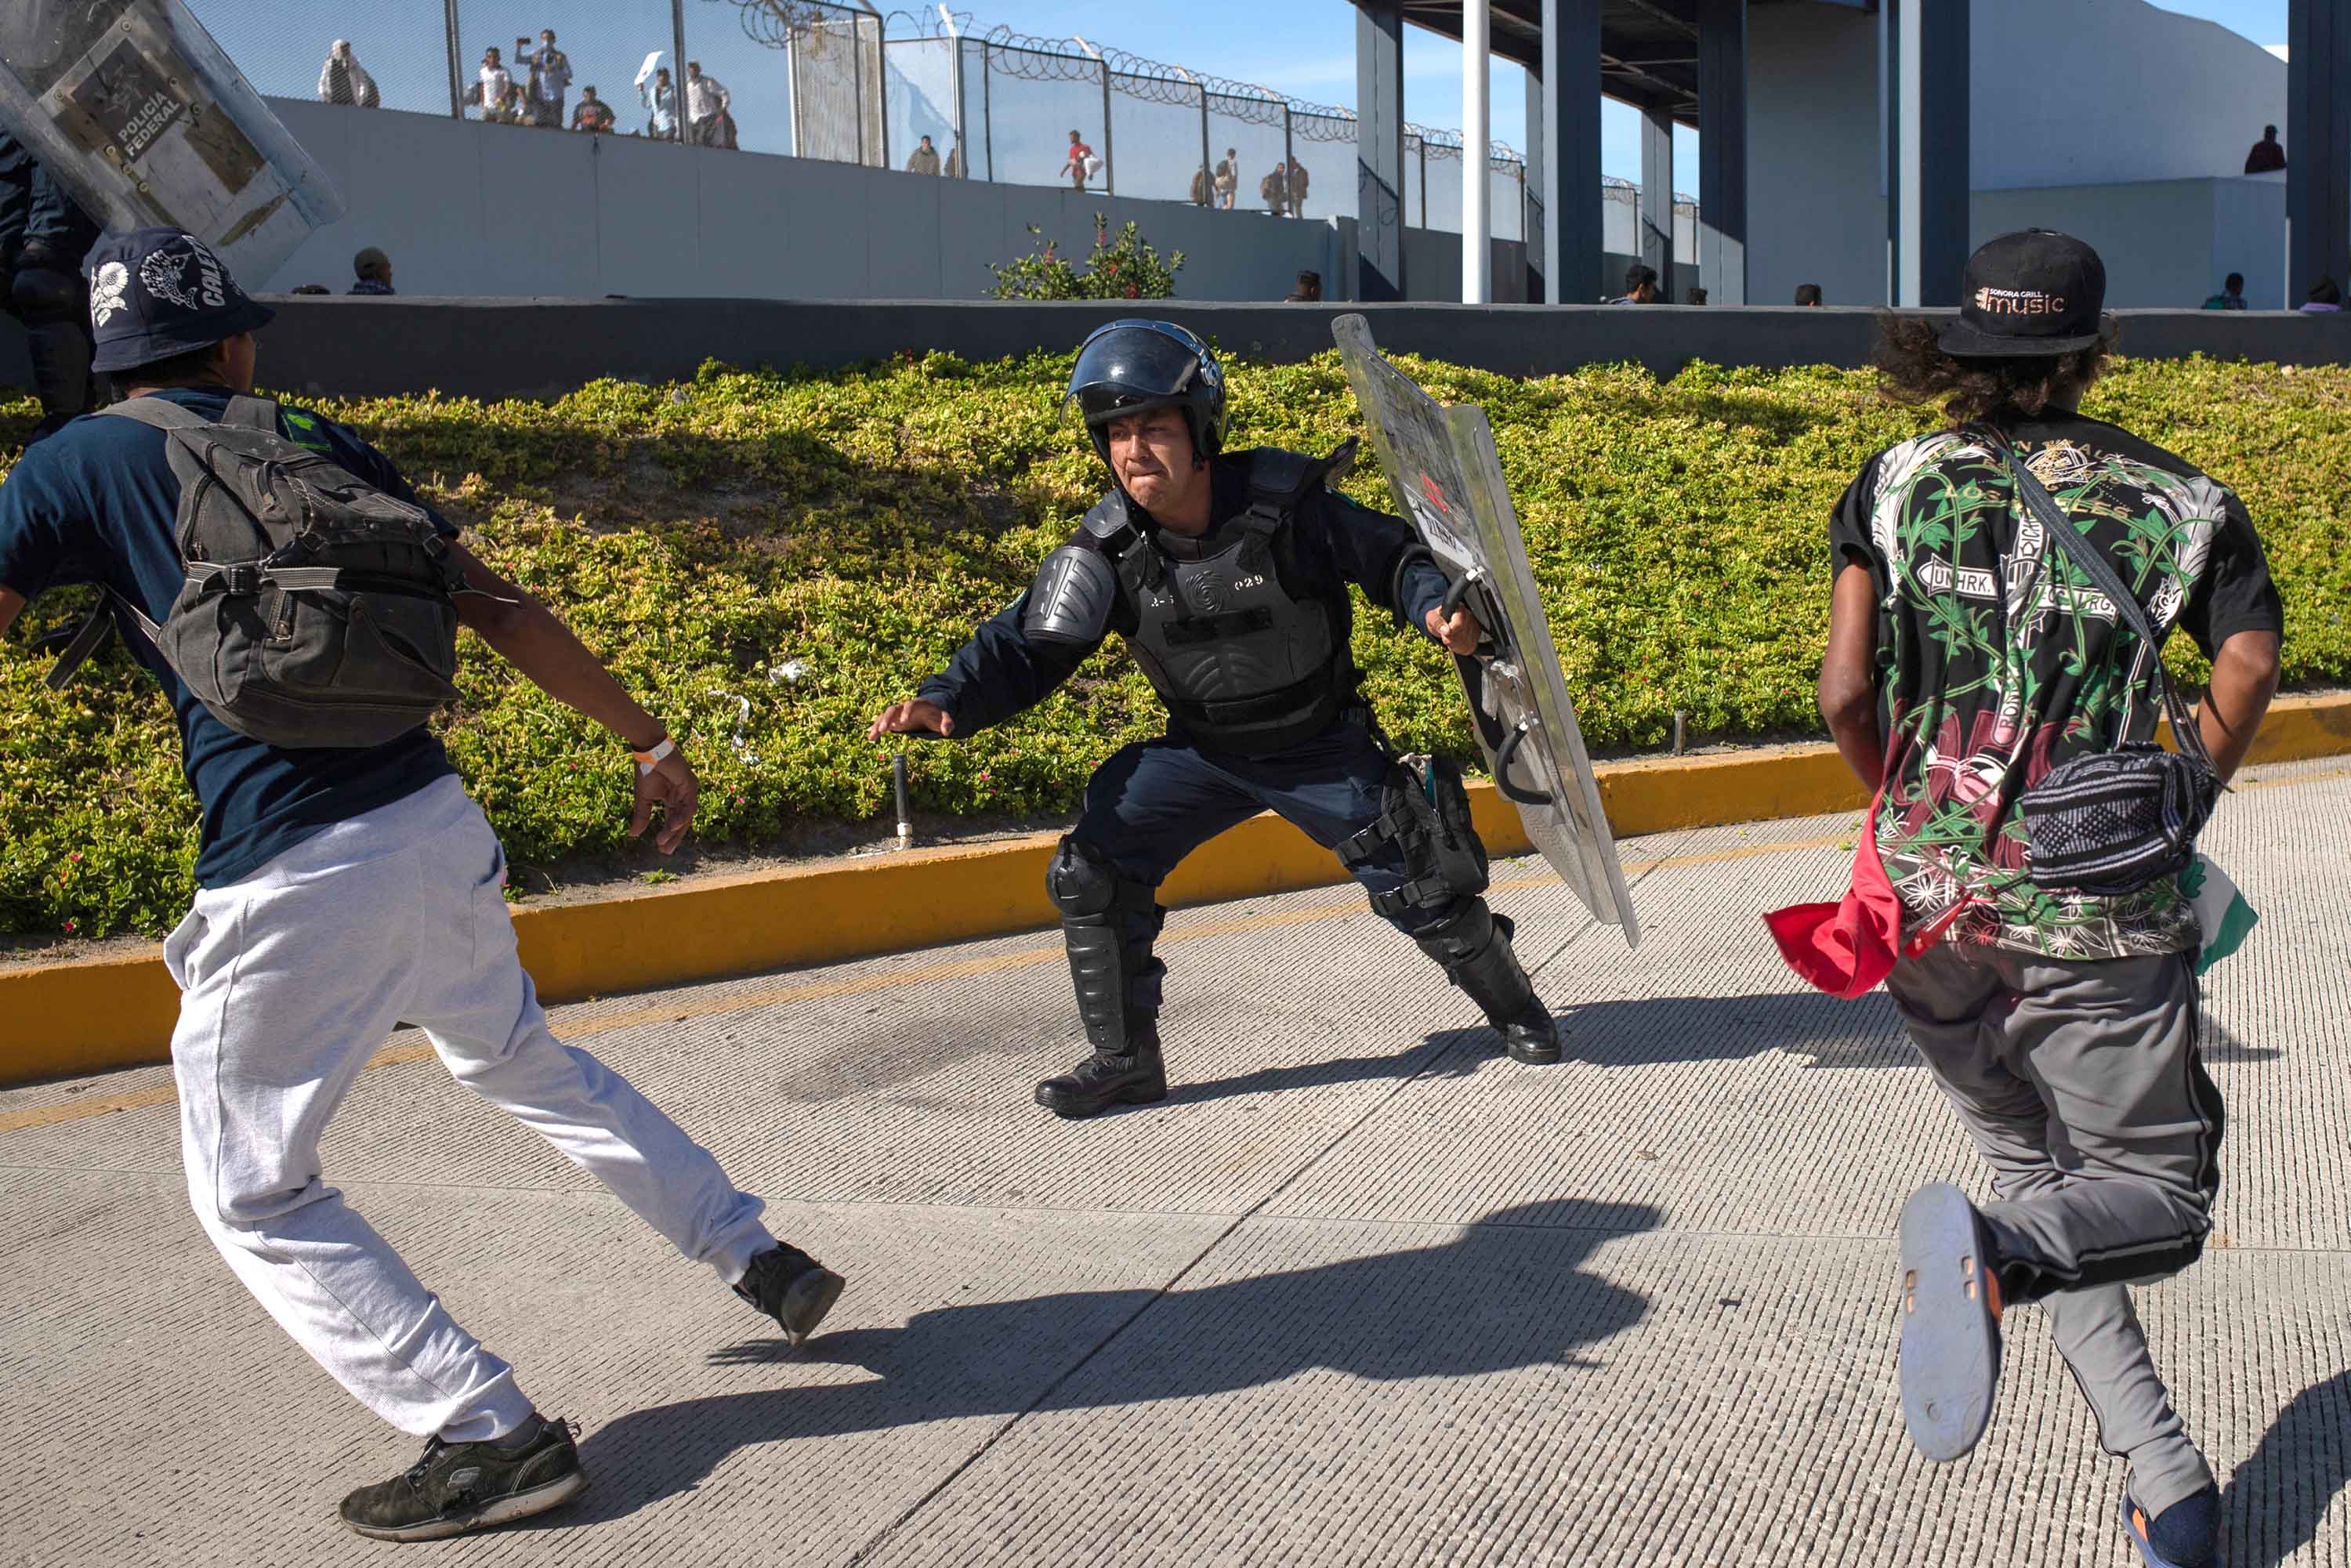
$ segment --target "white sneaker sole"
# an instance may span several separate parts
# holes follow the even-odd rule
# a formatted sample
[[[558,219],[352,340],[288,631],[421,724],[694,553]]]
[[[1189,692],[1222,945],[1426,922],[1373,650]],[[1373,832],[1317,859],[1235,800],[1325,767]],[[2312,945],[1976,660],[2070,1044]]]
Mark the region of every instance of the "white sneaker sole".
[[[443,1518],[400,1529],[370,1528],[345,1520],[347,1526],[360,1535],[372,1539],[405,1542],[444,1539],[550,1511],[572,1500],[587,1488],[588,1477],[584,1470],[579,1470],[538,1487],[489,1501],[467,1516]]]

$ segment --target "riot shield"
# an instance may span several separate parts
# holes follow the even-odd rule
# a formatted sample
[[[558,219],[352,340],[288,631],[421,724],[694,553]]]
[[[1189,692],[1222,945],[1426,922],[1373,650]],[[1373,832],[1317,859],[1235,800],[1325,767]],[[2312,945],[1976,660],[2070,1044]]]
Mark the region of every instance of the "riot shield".
[[[154,225],[176,226],[208,244],[249,287],[261,287],[312,231],[342,214],[340,194],[179,0],[12,0],[0,9],[0,123],[5,123],[94,220],[111,232]]]
[[[1534,581],[1486,415],[1474,405],[1441,405],[1377,353],[1365,318],[1351,313],[1332,324],[1341,357],[1400,512],[1409,518],[1450,582],[1447,609],[1466,602],[1489,636],[1475,657],[1455,657],[1482,747],[1499,792],[1517,807],[1531,842],[1598,921],[1620,925],[1629,945],[1638,946],[1640,931]]]

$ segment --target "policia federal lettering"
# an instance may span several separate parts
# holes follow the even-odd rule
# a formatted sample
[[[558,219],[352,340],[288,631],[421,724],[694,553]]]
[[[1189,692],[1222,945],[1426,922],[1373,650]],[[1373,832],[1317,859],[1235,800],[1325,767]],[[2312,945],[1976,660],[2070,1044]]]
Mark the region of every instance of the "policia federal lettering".
[[[1049,866],[1048,889],[1060,910],[1090,1057],[1037,1089],[1039,1103],[1067,1117],[1165,1095],[1157,1022],[1165,968],[1153,951],[1164,917],[1155,889],[1193,848],[1262,810],[1272,809],[1338,854],[1384,918],[1412,937],[1484,1011],[1519,1061],[1558,1061],[1559,1032],[1512,951],[1510,925],[1484,904],[1485,867],[1456,770],[1438,760],[1396,758],[1362,697],[1350,651],[1353,583],[1374,603],[1462,653],[1475,647],[1480,630],[1468,614],[1439,610],[1447,580],[1404,521],[1358,506],[1326,486],[1352,452],[1320,458],[1272,449],[1224,453],[1227,395],[1220,366],[1196,335],[1172,323],[1127,319],[1102,328],[1082,347],[1069,389],[1114,484],[1016,601],[982,625],[945,671],[876,720],[874,730],[964,735],[1008,720],[1049,695],[1115,632],[1169,708],[1167,735],[1116,753],[1091,779],[1082,812]]]

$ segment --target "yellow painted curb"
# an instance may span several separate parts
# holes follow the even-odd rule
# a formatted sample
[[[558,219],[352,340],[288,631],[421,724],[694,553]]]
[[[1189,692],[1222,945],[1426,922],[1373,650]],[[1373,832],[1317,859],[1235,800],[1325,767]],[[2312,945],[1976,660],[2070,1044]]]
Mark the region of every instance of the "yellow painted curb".
[[[934,848],[631,892],[596,902],[512,911],[523,957],[545,999],[557,1002],[1040,929],[1057,920],[1041,884],[1054,834],[977,846]],[[178,998],[156,946],[124,955],[0,969],[0,1084],[164,1061]],[[1603,764],[1597,769],[1604,807],[1617,837],[1856,809],[1867,797],[1831,747],[1816,745]],[[1335,883],[1345,879],[1330,853],[1281,820],[1266,814],[1241,823],[1183,862],[1164,887],[1165,902],[1187,906]],[[2267,764],[2351,753],[2351,695],[2280,698],[2266,719],[2249,760]],[[1487,783],[1470,789],[1475,821],[1496,856],[1524,853],[1530,847],[1514,810]]]

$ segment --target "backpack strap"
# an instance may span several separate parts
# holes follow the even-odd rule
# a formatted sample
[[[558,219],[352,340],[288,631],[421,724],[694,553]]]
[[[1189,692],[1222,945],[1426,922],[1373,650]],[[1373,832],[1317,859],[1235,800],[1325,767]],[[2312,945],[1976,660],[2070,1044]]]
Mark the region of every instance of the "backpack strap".
[[[197,428],[215,423],[170,400],[149,394],[121,400],[99,410],[99,414],[126,419],[164,431]]]
[[[252,429],[273,434],[279,433],[279,405],[276,401],[250,394],[235,394],[230,399],[219,423]]]
[[[82,664],[104,650],[117,631],[116,609],[131,617],[152,643],[160,643],[162,630],[136,603],[108,587],[101,601],[74,633],[46,678],[45,685],[51,691],[63,689]]]

